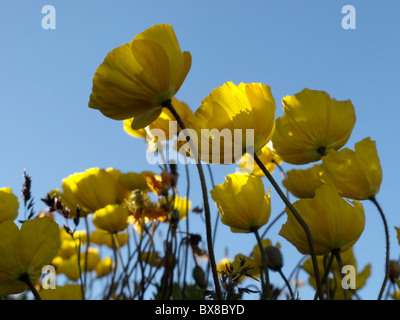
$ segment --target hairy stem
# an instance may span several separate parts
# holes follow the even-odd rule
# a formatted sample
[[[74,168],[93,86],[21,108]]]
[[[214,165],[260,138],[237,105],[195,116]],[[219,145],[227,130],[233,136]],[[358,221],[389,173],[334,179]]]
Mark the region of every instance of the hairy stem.
[[[32,283],[28,274],[26,273],[25,273],[20,276],[19,280],[25,283],[31,291],[33,294],[35,298],[35,300],[41,300],[41,298],[38,292],[35,287]]]
[[[385,265],[385,274],[383,283],[379,293],[378,300],[381,300],[388,280],[389,278],[389,269],[390,249],[390,242],[388,226],[385,216],[382,209],[376,199],[373,195],[370,199],[374,204],[377,208],[381,216],[384,226],[386,242],[386,246]]]
[[[263,270],[265,274],[265,282],[262,289],[263,293],[263,299],[270,299],[270,284],[268,268],[268,260],[264,248],[262,244],[262,241],[259,235],[258,230],[259,229],[255,228],[251,230],[255,235],[260,252],[262,260]]]
[[[207,244],[211,267],[217,298],[218,300],[222,300],[222,295],[217,271],[215,258],[212,239],[211,220],[211,216],[209,203],[208,198],[208,194],[204,172],[199,158],[195,154],[196,164],[200,179],[203,198],[205,215]],[[177,121],[182,130],[186,130],[186,127],[179,115],[175,109],[172,105],[171,100],[166,100],[163,104],[173,115]],[[198,153],[192,142],[189,135],[186,140],[191,144],[192,151]]]
[[[308,226],[301,216],[287,198],[277,183],[256,154],[253,151],[253,157],[257,164],[263,172],[287,207],[294,216],[304,230],[305,231],[310,250],[316,283],[318,296],[320,300],[323,300],[323,293],[320,278],[318,266],[318,262],[316,256],[313,242],[311,232]]]

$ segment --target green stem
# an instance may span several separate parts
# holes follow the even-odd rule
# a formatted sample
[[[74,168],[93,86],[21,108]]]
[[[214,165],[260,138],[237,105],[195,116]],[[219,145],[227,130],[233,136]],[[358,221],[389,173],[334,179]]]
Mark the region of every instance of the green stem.
[[[211,220],[210,205],[209,207],[208,194],[204,172],[199,158],[195,155],[195,160],[199,175],[200,179],[203,198],[205,214],[206,230],[206,234],[208,250],[213,277],[217,298],[218,300],[222,300],[222,295],[217,271],[215,258],[212,239]],[[172,105],[171,100],[166,100],[163,104],[173,115],[177,121],[182,130],[186,130],[186,127],[179,115],[175,109]],[[191,144],[191,148],[194,153],[197,153],[197,150],[194,146],[192,140],[189,135],[186,140]]]
[[[88,268],[88,258],[90,242],[89,227],[87,215],[85,215],[84,220],[85,221],[86,237],[87,244],[86,245],[85,259],[84,266],[84,288],[87,288],[87,284]]]
[[[287,287],[289,291],[291,298],[291,300],[295,300],[295,297],[289,282],[287,278],[285,276],[282,271],[282,269],[279,269],[278,271],[285,283],[285,284]]]
[[[35,298],[35,300],[41,300],[41,298],[38,292],[32,283],[28,274],[26,273],[25,273],[20,276],[19,280],[25,283],[26,284],[33,294]]]
[[[374,196],[368,199],[371,200],[377,208],[381,216],[384,226],[386,242],[386,246],[385,267],[385,275],[383,283],[379,293],[378,300],[381,300],[388,280],[389,278],[389,269],[390,249],[390,242],[388,225],[384,214],[382,209]]]
[[[254,152],[253,153],[254,159],[258,165],[272,185],[277,192],[280,197],[294,216],[304,230],[306,234],[307,240],[309,245],[310,253],[312,260],[318,295],[320,300],[323,300],[323,294],[321,282],[319,273],[318,262],[316,256],[313,242],[311,232],[308,226],[301,216],[287,198],[268,170],[267,170],[262,162]]]
[[[331,253],[327,264],[324,269],[324,273],[321,282],[326,284],[327,295],[328,301],[329,299],[329,293],[330,295],[329,289],[329,285],[328,278],[332,265],[334,258],[335,257],[333,253]],[[317,294],[315,294],[314,300],[316,300],[317,296]]]
[[[332,250],[333,255],[334,254],[338,264],[340,272],[342,272],[343,268],[343,263],[341,258],[340,249],[334,249],[336,250]],[[349,300],[348,289],[343,288],[344,292],[344,300]],[[344,277],[342,273],[342,278],[343,280],[343,276]]]
[[[190,183],[190,177],[188,168],[187,164],[185,165],[186,179],[187,184],[186,189],[186,234],[188,238],[189,236],[189,209],[188,205],[189,203]],[[184,273],[183,277],[182,294],[182,298],[185,299],[186,285],[186,279],[188,264],[189,249],[189,245],[188,240],[185,247],[185,252]]]
[[[113,233],[110,234],[112,242],[112,247],[114,255],[115,265],[113,274],[111,282],[109,291],[107,296],[107,300],[109,300],[111,296],[113,291],[114,291],[115,279],[117,271],[118,264],[118,260],[116,244],[115,242],[114,235]]]
[[[263,270],[265,274],[265,283],[263,286],[263,299],[270,299],[270,284],[268,268],[268,260],[260,237],[258,231],[258,227],[257,229],[256,227],[251,229],[251,230],[255,235],[260,252],[262,260]]]

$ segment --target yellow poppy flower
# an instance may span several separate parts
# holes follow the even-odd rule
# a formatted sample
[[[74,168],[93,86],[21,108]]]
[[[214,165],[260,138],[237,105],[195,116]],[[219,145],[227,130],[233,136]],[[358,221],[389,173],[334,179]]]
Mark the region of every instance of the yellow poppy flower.
[[[118,181],[122,186],[124,188],[130,191],[133,191],[138,189],[143,191],[145,192],[150,191],[150,189],[147,183],[146,175],[151,173],[149,172],[136,173],[134,172],[128,172],[126,173],[122,173],[118,180]]]
[[[27,290],[27,285],[18,279],[22,276],[27,274],[33,284],[41,277],[42,267],[46,265],[50,265],[58,250],[60,245],[60,234],[58,224],[54,221],[45,217],[28,220],[22,224],[21,229],[10,219],[0,223],[0,296],[19,293]]]
[[[104,207],[109,204],[115,204],[117,201],[117,190],[112,175],[108,173],[105,169],[92,168],[82,172],[73,174],[63,180],[61,198],[62,203],[70,208],[71,212],[71,217],[73,217],[75,212],[74,209],[78,204],[84,214],[92,213],[97,210]]]
[[[130,42],[111,51],[106,57],[104,61],[97,69],[93,79],[93,86],[88,107],[100,110],[105,116],[117,120],[122,120],[134,117],[132,124],[133,129],[144,128],[158,118],[162,111],[162,104],[173,97],[179,90],[191,67],[191,56],[189,52],[182,52],[172,26],[165,24],[153,26],[139,34]]]
[[[300,198],[313,198],[315,194],[315,190],[323,183],[320,179],[320,165],[315,165],[307,169],[292,169],[287,172],[287,177],[282,182],[283,186],[289,190],[295,197]]]
[[[357,201],[349,202],[339,196],[337,189],[331,185],[322,185],[315,191],[315,197],[311,199],[307,198],[296,201],[292,204],[302,216],[303,220],[307,223],[311,232],[316,255],[322,255],[330,253],[333,249],[339,249],[345,251],[351,248],[360,236],[364,229],[365,223],[364,209],[361,203]],[[287,221],[282,227],[279,234],[293,244],[301,254],[310,254],[310,251],[305,232],[300,226],[298,222],[286,207],[287,215]]]
[[[77,255],[75,255],[67,259],[62,259],[62,261],[57,261],[57,273],[59,273],[63,274],[70,280],[74,281],[78,281],[80,277],[80,274],[78,262]],[[81,270],[82,274],[85,271]]]
[[[136,130],[132,129],[132,122],[134,118],[124,120],[123,125],[125,132],[134,137],[146,139],[147,137],[155,138],[158,140],[171,139],[170,133],[178,134],[181,129],[178,124],[175,131],[170,132],[170,121],[176,121],[175,117],[171,113],[168,109],[163,109],[159,117],[145,128]],[[185,124],[187,118],[194,114],[186,103],[177,99],[173,96],[171,103]],[[155,130],[161,130],[165,135],[158,135],[159,131]],[[154,129],[153,133],[157,133],[157,135],[153,137],[152,132],[153,128]]]
[[[251,276],[257,278],[260,274],[260,268],[258,262],[257,262],[251,257],[250,257],[240,253],[235,256],[233,263],[232,261],[233,269],[236,270],[236,271],[240,269],[248,268],[247,272],[246,273]],[[240,279],[241,281],[245,279],[245,276]]]
[[[216,186],[211,192],[212,199],[214,200],[221,216],[221,222],[230,227],[232,232],[241,232],[246,233],[251,232],[261,227],[267,223],[269,219],[271,210],[270,191],[267,196],[264,190],[264,185],[260,177],[245,174],[235,173],[226,176],[224,183]]]
[[[99,278],[100,278],[110,273],[114,268],[112,261],[112,258],[108,257],[99,261],[97,265],[96,266],[95,270],[98,277]]]
[[[85,268],[85,262],[86,264],[86,270],[89,272],[95,270],[96,267],[100,260],[100,256],[99,255],[98,250],[90,246],[87,252],[81,252],[79,258],[79,264],[78,261],[78,255],[76,254],[71,257],[67,259],[63,259],[61,263],[59,263],[57,269],[59,273],[63,273],[67,278],[73,281],[77,281],[80,277],[80,272],[84,274]],[[87,254],[87,260],[85,259]]]
[[[66,259],[78,253],[79,247],[80,246],[82,246],[87,240],[86,231],[84,230],[78,230],[73,233],[73,235],[69,234],[64,228],[60,228],[60,238],[61,242],[60,247],[57,253],[56,257],[61,257],[62,259]]]
[[[93,218],[93,224],[99,229],[105,230],[111,233],[115,233],[126,229],[128,225],[127,220],[128,216],[130,213],[126,207],[122,205],[107,205],[105,207],[95,211]]]
[[[63,240],[57,253],[57,256],[61,257],[62,259],[66,259],[72,256],[77,253],[78,249],[78,242],[73,240]]]
[[[237,254],[233,260],[229,258],[224,258],[220,260],[216,266],[218,273],[228,275],[231,279],[235,281],[242,282],[246,278],[246,274],[254,277],[258,275],[255,273],[253,266],[250,266],[250,262],[253,263],[251,258],[245,256],[241,254]],[[241,258],[246,260],[242,266],[241,262]],[[245,271],[245,274],[242,275],[242,271]],[[248,268],[248,270],[244,269]]]
[[[257,155],[260,160],[264,165],[267,170],[272,174],[274,171],[276,164],[280,165],[282,162],[278,155],[277,155],[271,150],[271,146],[270,142],[266,145],[265,145]],[[245,153],[238,164],[240,171],[261,177],[265,176],[263,172],[259,166],[255,162],[252,155]]]
[[[272,141],[275,152],[280,156],[283,161],[293,164],[305,164],[319,160],[331,150],[338,150],[347,142],[350,136],[356,120],[354,108],[350,100],[344,101],[339,101],[332,99],[326,92],[306,89],[292,96],[288,96],[282,99],[282,107],[285,115],[276,119],[276,129]]]
[[[0,191],[0,223],[6,220],[14,220],[16,219],[18,215],[19,203],[18,198],[12,193],[12,189],[10,188],[1,188]]]
[[[356,272],[355,278],[356,284],[356,289],[349,288],[348,292],[349,294],[350,299],[358,289],[359,290],[365,286],[367,281],[371,274],[371,264],[367,264],[360,272],[357,267],[357,262],[354,255],[353,248],[341,253],[340,252],[343,265],[355,267],[354,268]],[[341,283],[342,279],[342,274],[336,259],[334,259],[332,264],[331,271],[333,273],[335,280],[330,277],[331,298],[334,300],[344,300],[344,295]],[[309,279],[309,283],[312,287],[316,288],[314,272],[312,262],[310,257],[303,263],[302,268],[304,270],[310,275]],[[324,256],[318,256],[317,258],[320,275],[324,274]]]
[[[123,187],[123,186],[120,182],[121,177],[122,175],[121,171],[111,167],[106,169],[106,172],[110,174],[113,177],[116,189],[116,200],[118,204],[124,203],[125,199],[129,198],[130,194],[131,191]]]
[[[190,211],[191,207],[191,201],[186,198],[182,198],[177,195],[173,196],[168,196],[170,202],[171,200],[171,203],[173,199],[172,207],[174,209],[178,211],[180,220],[184,219],[187,217],[187,213]]]
[[[226,258],[223,258],[217,263],[216,268],[218,272],[223,272],[228,273],[227,265],[230,266],[233,262],[233,260],[225,257]]]
[[[197,149],[199,158],[207,163],[220,164],[230,164],[238,162],[243,155],[253,149],[257,152],[270,141],[275,125],[275,102],[270,87],[259,83],[241,84],[237,85],[228,82],[215,89],[203,100],[201,105],[192,116],[188,118],[186,126],[192,141]],[[179,152],[194,155],[189,142],[179,147]]]
[[[92,243],[102,246],[100,245],[105,245],[110,248],[113,248],[111,236],[109,232],[100,229],[96,229],[91,233],[90,238],[91,243]],[[126,231],[124,232],[120,232],[115,234],[117,240],[120,247],[121,247],[126,244],[128,240],[129,235]]]
[[[343,197],[359,200],[364,200],[376,195],[379,191],[382,180],[382,170],[375,142],[368,137],[355,144],[355,152],[347,148],[337,151],[331,151],[327,156],[323,157],[321,166],[322,170],[321,175],[321,179],[326,183],[333,183],[337,188]]]
[[[42,300],[82,300],[82,292],[81,287],[80,285],[72,284],[67,284],[63,286],[58,286],[54,289],[41,290],[40,293]]]

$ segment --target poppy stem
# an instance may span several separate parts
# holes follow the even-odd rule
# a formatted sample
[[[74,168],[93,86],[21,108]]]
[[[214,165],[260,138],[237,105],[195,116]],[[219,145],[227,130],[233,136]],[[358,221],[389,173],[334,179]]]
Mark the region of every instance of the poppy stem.
[[[272,185],[287,207],[297,220],[305,231],[310,250],[310,253],[312,261],[316,283],[318,296],[320,300],[323,300],[323,292],[321,283],[320,278],[318,263],[316,256],[313,242],[311,232],[308,226],[301,216],[287,198],[277,183],[256,154],[257,153],[253,152],[253,157],[257,164],[263,172]]]
[[[252,228],[251,230],[255,235],[260,252],[262,261],[263,269],[263,270],[265,274],[265,282],[262,289],[263,295],[263,299],[270,299],[270,285],[268,267],[268,260],[260,237],[257,228]]]
[[[288,280],[282,271],[281,267],[278,271],[278,272],[284,281],[285,284],[289,291],[289,292],[291,299],[291,300],[295,300],[294,292],[293,291]]]
[[[390,243],[388,225],[383,211],[376,199],[375,196],[373,196],[369,198],[374,204],[377,208],[381,216],[384,225],[386,241],[386,246],[385,267],[385,275],[383,283],[379,293],[378,300],[381,300],[388,280],[389,278],[389,269],[390,249]]]
[[[25,273],[20,276],[19,280],[25,283],[29,288],[33,294],[35,298],[35,300],[41,300],[41,298],[38,292],[35,287],[32,283],[28,274],[26,273]]]
[[[217,298],[218,300],[222,300],[222,295],[217,271],[215,258],[213,246],[211,224],[211,216],[209,203],[208,198],[208,194],[204,172],[199,158],[195,153],[196,164],[198,171],[200,179],[203,198],[205,215],[206,229],[206,234],[208,250],[213,277]],[[175,109],[172,104],[170,99],[161,104],[165,107],[171,112],[177,121],[182,130],[186,130],[186,127],[181,118]],[[192,142],[189,135],[186,136],[187,140],[190,144],[193,152],[198,153]]]
[[[321,283],[325,283],[326,287],[327,299],[330,300],[329,283],[329,275],[332,265],[335,256],[333,252],[331,252],[328,262],[325,264],[324,269],[324,273],[321,281],[323,282]],[[314,301],[315,299],[316,301],[317,296],[315,293]],[[325,260],[324,261],[325,263]]]
[[[335,249],[331,251],[334,254],[338,264],[340,272],[342,272],[343,268],[343,263],[341,258],[340,249]],[[347,289],[343,287],[344,293],[344,300],[349,300],[348,289]],[[342,280],[343,278],[343,273],[342,275]]]

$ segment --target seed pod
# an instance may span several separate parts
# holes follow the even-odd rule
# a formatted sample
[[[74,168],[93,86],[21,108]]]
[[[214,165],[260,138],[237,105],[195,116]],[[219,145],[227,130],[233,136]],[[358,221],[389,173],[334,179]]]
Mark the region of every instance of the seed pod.
[[[283,259],[280,250],[274,246],[269,245],[264,249],[267,256],[268,263],[268,267],[273,270],[275,271],[279,271],[282,268],[283,264]]]

